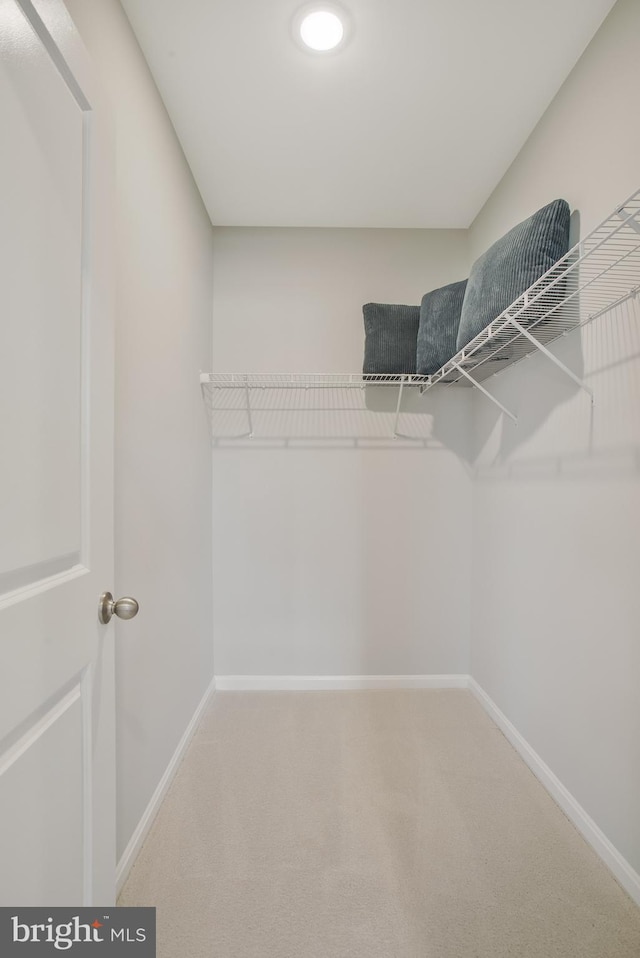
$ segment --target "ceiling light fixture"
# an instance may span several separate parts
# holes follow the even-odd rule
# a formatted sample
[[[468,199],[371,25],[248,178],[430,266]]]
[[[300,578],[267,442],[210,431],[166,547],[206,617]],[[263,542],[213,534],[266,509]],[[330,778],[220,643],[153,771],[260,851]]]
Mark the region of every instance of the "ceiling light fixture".
[[[306,4],[298,10],[294,17],[292,26],[294,39],[302,48],[308,52],[323,54],[336,52],[344,46],[350,34],[350,19],[346,10],[339,5],[332,2]]]

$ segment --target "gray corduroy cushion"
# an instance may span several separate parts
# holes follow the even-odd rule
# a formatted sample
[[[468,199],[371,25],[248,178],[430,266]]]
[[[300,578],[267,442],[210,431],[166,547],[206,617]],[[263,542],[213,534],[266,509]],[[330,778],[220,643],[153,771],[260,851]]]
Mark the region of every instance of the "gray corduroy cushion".
[[[560,259],[568,251],[570,211],[566,200],[558,199],[549,204],[515,227],[493,245],[473,264],[464,298],[457,340],[457,349],[461,349]]]
[[[432,291],[423,296],[420,309],[420,319],[417,342],[417,359],[416,370],[419,375],[428,375],[434,373],[455,354],[463,301],[467,284],[467,279]]]
[[[363,306],[365,334],[365,344],[363,373],[368,374],[406,373],[415,375],[417,339],[420,311],[418,306],[369,303]]]

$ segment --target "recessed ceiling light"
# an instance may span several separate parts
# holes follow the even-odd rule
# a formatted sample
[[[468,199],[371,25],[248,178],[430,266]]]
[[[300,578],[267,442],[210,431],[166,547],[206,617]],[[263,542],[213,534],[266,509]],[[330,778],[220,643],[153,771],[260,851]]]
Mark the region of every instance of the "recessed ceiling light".
[[[340,18],[333,12],[326,10],[319,10],[306,15],[300,26],[300,34],[303,41],[310,48],[317,51],[327,51],[335,48],[342,41],[344,34],[344,29]]]
[[[343,47],[349,35],[350,19],[346,10],[334,2],[317,3],[306,4],[298,10],[293,20],[293,35],[297,43],[309,52],[318,53],[325,53],[334,52]]]

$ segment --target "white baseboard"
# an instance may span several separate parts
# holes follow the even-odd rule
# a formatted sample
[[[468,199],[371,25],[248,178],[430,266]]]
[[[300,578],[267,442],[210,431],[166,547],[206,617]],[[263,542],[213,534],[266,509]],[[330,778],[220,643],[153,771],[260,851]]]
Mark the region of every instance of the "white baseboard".
[[[518,752],[534,774],[571,821],[611,871],[618,881],[636,903],[640,906],[640,876],[615,847],[564,785],[523,737],[490,697],[473,678],[469,677],[468,687],[508,740]]]
[[[372,675],[356,676],[288,676],[224,675],[217,675],[215,679],[217,691],[299,691],[332,690],[395,689],[395,688],[414,689],[443,689],[468,688],[469,677],[465,674],[443,675],[390,675],[376,676]]]
[[[139,852],[159,809],[167,791],[176,773],[188,746],[197,728],[203,712],[216,688],[215,677],[205,692],[190,721],[164,773],[117,866],[116,873],[116,894],[119,894],[128,876],[130,870]]]

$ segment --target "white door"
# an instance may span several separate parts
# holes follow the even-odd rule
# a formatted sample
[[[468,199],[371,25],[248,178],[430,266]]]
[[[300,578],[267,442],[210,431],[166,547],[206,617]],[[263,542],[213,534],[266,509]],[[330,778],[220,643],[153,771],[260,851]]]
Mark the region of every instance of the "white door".
[[[89,61],[61,0],[0,0],[0,906],[111,904],[114,894],[113,627],[98,624],[98,597],[113,584],[112,503],[112,304],[109,218],[111,179],[106,115],[91,81]]]

